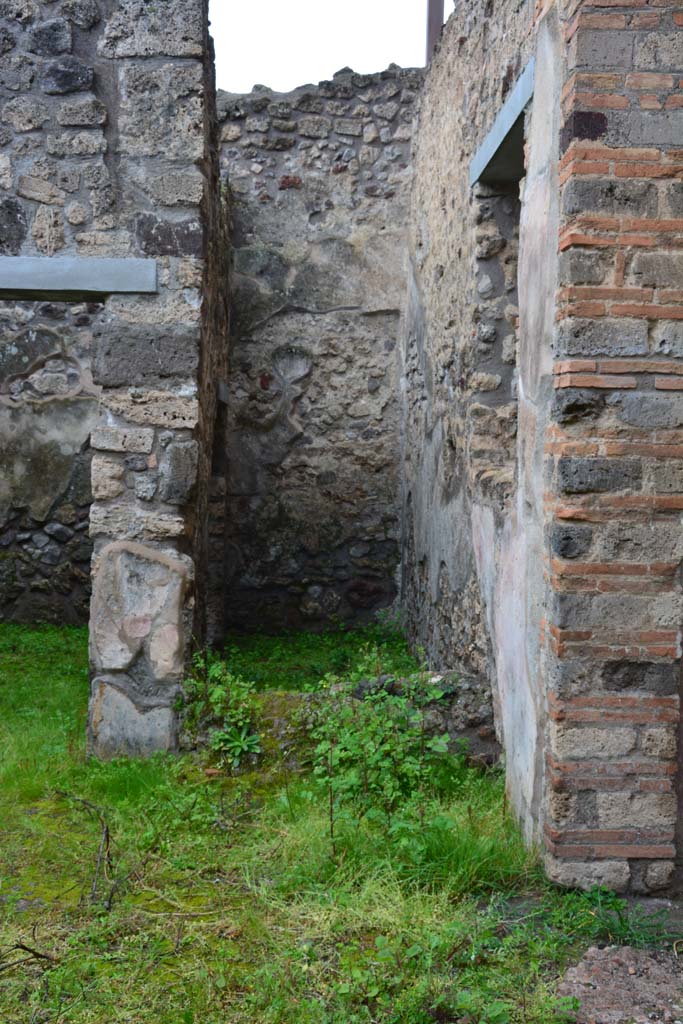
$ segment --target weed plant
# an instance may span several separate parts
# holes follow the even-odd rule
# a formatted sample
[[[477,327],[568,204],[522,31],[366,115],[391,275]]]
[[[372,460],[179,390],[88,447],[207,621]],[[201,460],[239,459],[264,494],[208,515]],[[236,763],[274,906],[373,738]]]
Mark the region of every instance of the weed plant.
[[[195,666],[198,730],[213,712],[232,728],[233,679],[281,687],[285,677],[297,688],[309,687],[313,663],[327,679],[328,723],[314,722],[313,755],[319,770],[290,777],[264,768],[217,766],[225,752],[100,763],[86,758],[84,740],[88,688],[86,632],[72,629],[1,627],[0,632],[0,1020],[5,1024],[384,1024],[560,1024],[574,1019],[574,1008],[555,999],[554,982],[570,958],[597,942],[649,943],[659,938],[656,923],[628,912],[624,903],[608,892],[564,893],[547,886],[506,811],[502,777],[496,771],[482,772],[424,742],[418,697],[359,701],[328,678],[335,672],[357,681],[378,668],[405,676],[418,669],[401,640],[368,633],[279,640],[282,661],[293,672],[265,674],[276,641],[251,639],[205,682],[207,663]],[[251,731],[248,685],[236,704]],[[250,671],[248,650],[258,651],[258,673]],[[333,798],[334,848],[330,836],[330,792]],[[327,743],[336,749],[330,773]],[[340,670],[339,646],[350,659]]]

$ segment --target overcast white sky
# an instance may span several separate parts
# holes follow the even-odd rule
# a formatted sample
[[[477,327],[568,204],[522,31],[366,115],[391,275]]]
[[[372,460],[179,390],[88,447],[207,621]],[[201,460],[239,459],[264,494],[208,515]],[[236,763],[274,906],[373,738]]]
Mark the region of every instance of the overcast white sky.
[[[351,66],[356,72],[367,73],[383,70],[392,62],[406,67],[424,65],[427,0],[272,0],[210,0],[211,29],[216,45],[218,87],[233,92],[249,92],[254,84],[264,84],[278,91],[287,91],[297,86],[329,78],[344,66]],[[445,0],[446,18],[453,9],[452,0]]]

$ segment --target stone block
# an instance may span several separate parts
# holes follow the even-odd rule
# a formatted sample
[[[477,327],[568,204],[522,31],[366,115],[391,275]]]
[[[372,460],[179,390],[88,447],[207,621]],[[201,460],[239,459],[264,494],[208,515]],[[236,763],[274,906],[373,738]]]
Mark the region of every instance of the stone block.
[[[662,68],[683,68],[683,36],[679,31],[667,32],[653,32],[639,37],[635,47],[634,66],[641,70],[651,70],[659,73]]]
[[[550,728],[551,750],[559,760],[606,759],[621,757],[628,755],[636,748],[637,734],[634,728],[618,726],[612,728],[586,727],[568,727],[560,723],[552,722]]]
[[[664,192],[663,201],[663,212],[666,216],[677,219],[683,217],[683,182],[679,181],[674,181],[667,184]]]
[[[12,165],[9,155],[4,154],[0,154],[0,188],[5,189],[10,189],[13,181]]]
[[[632,629],[635,622],[641,630],[677,629],[683,616],[683,606],[681,597],[678,593],[666,592],[659,594],[651,595],[624,593],[589,594],[575,593],[557,593],[553,595],[551,614],[558,628],[626,630]]]
[[[126,231],[93,230],[76,233],[77,250],[78,256],[91,256],[99,258],[116,257],[126,257],[132,254],[132,239],[130,233]]]
[[[143,501],[147,502],[152,500],[156,494],[158,483],[157,475],[152,473],[145,472],[135,474],[134,481],[134,492],[137,498]]]
[[[2,121],[10,125],[16,132],[26,132],[41,128],[43,124],[51,118],[45,102],[26,96],[21,96],[8,101],[2,109]]]
[[[98,454],[93,457],[91,464],[91,477],[92,495],[95,500],[108,500],[119,496],[125,491],[124,474],[124,467],[122,463],[114,459]]]
[[[10,31],[3,25],[0,29],[0,57],[11,51],[16,46],[16,40]]]
[[[631,70],[633,65],[634,35],[629,32],[604,30],[593,30],[581,28],[574,37],[572,51],[570,49],[570,66],[578,68],[585,67],[594,72],[612,69],[618,70],[622,69]]]
[[[394,119],[400,108],[399,104],[395,102],[389,102],[375,105],[373,109],[375,114],[381,119],[390,121]]]
[[[67,127],[92,127],[104,125],[107,119],[107,113],[105,105],[95,97],[86,97],[63,103],[57,113],[57,120],[60,125]]]
[[[67,195],[63,190],[43,179],[29,175],[20,175],[17,186],[17,194],[22,197],[39,203],[63,206]]]
[[[44,56],[57,56],[70,53],[72,48],[72,32],[70,23],[62,17],[55,17],[39,24],[32,30],[29,36],[28,49],[32,52]]]
[[[278,152],[293,149],[296,145],[296,138],[279,135],[271,138],[267,138],[263,141],[262,146],[264,150]],[[236,182],[233,182],[233,187],[236,187]]]
[[[242,130],[239,125],[229,123],[224,125],[221,131],[221,142],[228,143],[237,141],[242,136]]]
[[[656,216],[658,200],[657,186],[651,182],[617,179],[600,179],[572,177],[566,184],[562,193],[562,210],[567,215],[595,212],[608,216],[625,215],[644,218]]]
[[[62,7],[62,13],[74,24],[82,29],[87,30],[95,26],[100,20],[101,14],[97,0],[64,0]]]
[[[139,386],[167,379],[183,380],[195,378],[198,364],[198,331],[187,331],[150,325],[133,325],[116,322],[96,331],[92,370],[95,383],[108,387]]]
[[[548,855],[545,859],[545,869],[551,881],[560,886],[589,890],[598,886],[610,889],[618,893],[624,892],[628,888],[630,881],[630,869],[627,860],[598,861],[592,862],[570,861],[559,860]]]
[[[198,459],[199,452],[197,442],[173,442],[167,446],[160,462],[159,473],[159,498],[166,503],[176,505],[185,505],[191,500],[197,483]]]
[[[48,523],[44,528],[44,532],[49,536],[53,538],[60,543],[66,543],[73,537],[74,531],[61,523]]]
[[[12,256],[18,255],[27,236],[28,228],[26,214],[23,206],[16,198],[11,197],[0,200],[0,254]]]
[[[104,405],[116,414],[137,425],[191,430],[195,428],[198,422],[198,402],[196,398],[165,391],[149,389],[139,390],[132,389],[128,391],[105,393],[103,400]]]
[[[639,147],[677,147],[680,141],[683,128],[683,109],[673,108],[660,111],[633,109],[629,111],[611,111],[609,117],[609,130],[603,141],[612,146]]]
[[[107,140],[100,130],[92,131],[66,132],[58,134],[48,134],[46,141],[46,150],[51,155],[60,157],[71,156],[95,156],[107,151]]]
[[[566,494],[584,494],[596,492],[607,492],[627,490],[640,490],[642,486],[642,466],[640,461],[623,459],[562,457],[558,462],[558,488]]]
[[[93,566],[93,592],[91,618],[91,655],[96,672],[125,671],[143,654],[152,680],[158,682],[178,682],[182,677],[184,666],[183,622],[184,606],[192,576],[192,562],[185,556],[166,553],[141,544],[118,541],[103,548],[96,556]]]
[[[168,160],[181,160],[187,167],[202,159],[204,148],[203,121],[203,82],[201,63],[192,61],[181,64],[168,63],[151,67],[145,62],[124,62],[119,71],[119,86],[122,98],[119,114],[119,152],[129,156],[158,156]]]
[[[363,125],[362,121],[351,118],[337,118],[334,123],[335,131],[339,134],[355,137],[360,137],[363,132]]]
[[[665,253],[638,252],[635,256],[631,265],[631,272],[634,284],[643,287],[667,288],[678,289],[683,281],[683,254]]]
[[[673,882],[675,871],[675,864],[670,861],[658,861],[649,864],[646,869],[644,878],[647,889],[651,891],[658,891],[666,888]]]
[[[115,11],[108,20],[98,46],[98,53],[102,56],[111,58],[168,56],[175,57],[202,57],[204,42],[204,25],[203,6],[194,0],[177,0],[172,4],[154,4],[146,0],[120,0]]]
[[[601,254],[597,253],[569,250],[561,254],[559,263],[561,283],[568,285],[597,285],[603,283],[609,271],[609,264]]]
[[[91,753],[102,759],[126,756],[131,757],[146,757],[160,751],[173,751],[177,745],[177,723],[173,708],[166,705],[138,707],[120,687],[126,684],[120,675],[112,677],[100,676],[93,680],[89,716],[89,748]]]
[[[88,210],[83,204],[75,202],[68,205],[65,210],[65,215],[67,222],[73,226],[79,226],[87,222],[90,215]]]
[[[556,390],[553,396],[551,409],[552,417],[557,423],[568,424],[599,417],[605,406],[605,396],[601,392],[588,389],[564,388]]]
[[[602,524],[595,536],[595,558],[600,561],[676,561],[683,560],[683,530],[677,521],[660,520],[641,523],[629,521],[623,522],[616,520]]]
[[[562,559],[573,559],[585,556],[590,550],[593,538],[593,532],[590,527],[564,524],[553,526],[551,533],[551,547],[554,554]]]
[[[328,137],[332,129],[332,123],[327,117],[308,115],[301,118],[299,122],[299,134],[306,138],[323,139]]]
[[[64,247],[65,243],[63,215],[61,211],[42,205],[36,212],[32,223],[31,234],[38,251],[47,257],[52,256]]]
[[[604,690],[620,692],[630,690],[641,690],[661,696],[675,695],[678,690],[678,667],[670,662],[617,661],[604,663],[600,671],[600,679]]]
[[[675,727],[663,728],[665,727],[645,729],[641,735],[640,748],[645,755],[661,760],[674,760],[677,755],[678,743]]]
[[[46,94],[66,94],[90,89],[93,85],[94,77],[93,69],[74,57],[66,56],[48,65],[41,80],[41,87]]]
[[[138,183],[148,196],[157,204],[170,207],[179,205],[192,206],[197,206],[201,203],[204,191],[204,178],[199,172],[170,170],[162,174],[156,175],[146,173],[140,176]]]
[[[247,132],[266,133],[270,130],[270,120],[265,117],[248,117],[245,122],[245,129]]]
[[[677,428],[683,425],[683,395],[673,393],[671,394],[627,394],[611,395],[607,401],[614,408],[616,415],[620,421],[631,426],[641,427],[646,429],[655,428]]]
[[[623,356],[647,354],[649,349],[648,336],[648,325],[646,321],[628,318],[569,318],[559,322],[556,339],[556,356],[587,356],[604,355]]]
[[[598,793],[597,798],[599,820],[601,828],[611,829],[634,828],[665,830],[673,829],[676,819],[676,796],[672,793],[609,793]]]
[[[37,63],[35,58],[21,54],[5,56],[0,64],[0,86],[14,92],[29,90],[35,80],[37,73]]]
[[[651,327],[652,348],[654,353],[679,358],[683,357],[683,322],[677,321],[658,320]]]
[[[91,507],[89,531],[91,537],[102,537],[151,540],[162,540],[184,536],[186,532],[185,520],[180,516],[160,512],[150,509],[141,508],[136,504],[108,504],[104,506],[96,504]]]
[[[663,462],[653,462],[650,471],[651,480],[655,491],[659,494],[678,494],[683,493],[683,460],[667,460]]]
[[[153,447],[154,439],[154,431],[147,428],[98,426],[91,434],[91,448],[98,450],[134,453],[150,453]]]
[[[204,235],[201,223],[195,218],[185,218],[178,220],[168,220],[153,214],[140,213],[135,217],[135,234],[141,249],[146,254],[152,256],[201,257],[204,249]]]

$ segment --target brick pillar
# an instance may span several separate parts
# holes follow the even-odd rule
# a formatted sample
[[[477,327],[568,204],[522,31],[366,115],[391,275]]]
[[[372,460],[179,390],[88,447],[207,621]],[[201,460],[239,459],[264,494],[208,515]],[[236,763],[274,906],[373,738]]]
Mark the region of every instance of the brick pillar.
[[[119,253],[156,259],[160,286],[157,295],[116,297],[108,301],[93,364],[94,381],[102,388],[99,422],[92,434],[94,500],[89,527],[94,544],[90,650],[93,677],[89,725],[90,748],[99,756],[147,753],[176,746],[174,703],[196,627],[197,568],[195,554],[206,550],[195,510],[207,507],[200,468],[210,473],[206,451],[214,407],[212,366],[206,355],[205,253],[206,249],[207,174],[215,188],[207,146],[207,108],[211,92],[206,0],[170,0],[159,6],[132,0],[117,0],[102,26],[94,60],[102,100],[111,112],[108,154],[116,197],[108,227],[116,231],[100,235],[103,256],[114,243]],[[212,405],[209,417],[200,411],[203,400]]]
[[[683,552],[683,248],[683,92],[683,16],[669,0],[629,0],[623,4],[575,2],[573,16],[566,24],[567,74],[563,95],[560,262],[552,420],[547,439],[547,566],[551,596],[547,640],[548,715],[545,836],[550,876],[566,884],[602,884],[650,892],[672,883],[676,857],[679,698],[682,606],[680,563]]]

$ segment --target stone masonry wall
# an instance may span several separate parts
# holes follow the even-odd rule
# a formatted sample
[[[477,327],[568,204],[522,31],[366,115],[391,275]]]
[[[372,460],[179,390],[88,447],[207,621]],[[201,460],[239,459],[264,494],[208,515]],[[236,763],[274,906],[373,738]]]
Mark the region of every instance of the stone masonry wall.
[[[201,641],[201,564],[207,546],[195,512],[206,508],[215,410],[215,376],[225,368],[227,254],[217,170],[216,134],[211,125],[212,70],[206,4],[199,0],[63,0],[1,0],[0,41],[4,54],[0,65],[3,192],[0,196],[0,248],[5,255],[141,257],[157,261],[158,293],[103,296],[101,302],[75,305],[34,303],[3,304],[4,427],[13,473],[8,506],[26,508],[32,530],[28,548],[23,527],[13,540],[42,566],[48,555],[58,563],[57,542],[70,546],[84,519],[89,495],[72,457],[90,442],[93,450],[90,536],[94,545],[91,629],[92,694],[89,738],[96,754],[139,753],[175,745],[174,701],[193,634]],[[33,476],[46,457],[61,489]],[[48,445],[59,446],[63,475],[56,474]],[[23,496],[30,489],[49,492],[41,503]],[[85,540],[77,550],[81,566],[88,554]],[[27,437],[16,436],[23,422]]]
[[[103,306],[98,302],[79,303],[0,301],[0,619],[24,621],[88,622],[90,545],[87,530],[91,497],[89,435],[96,421],[98,389],[92,377],[92,355]],[[48,256],[93,246],[96,231],[109,220],[112,197],[104,159],[106,110],[92,90],[92,67],[80,58],[90,54],[89,30],[102,21],[100,7],[92,0],[72,0],[59,5],[7,0],[0,4],[0,256],[27,254]]]
[[[683,608],[681,581],[683,486],[683,290],[683,151],[683,15],[675,2],[632,0],[627,4],[577,3],[565,29],[568,63],[563,93],[561,267],[554,369],[556,393],[547,445],[549,558],[548,669],[550,728],[547,742],[548,808],[545,835],[550,875],[563,882],[596,880],[618,888],[652,891],[680,883],[681,845],[680,655]]]
[[[101,307],[96,303],[77,304],[0,302],[0,544],[0,620],[24,622],[47,621],[75,624],[87,623],[89,611],[91,542],[87,533],[91,498],[89,434],[96,420],[97,392],[91,374],[92,323]],[[0,251],[7,253],[8,245],[0,242]]]
[[[546,0],[533,8],[516,2],[496,6],[497,18],[487,20],[492,4],[457,5],[427,79],[418,136],[411,250],[414,268],[405,357],[407,390],[404,600],[415,637],[422,638],[434,660],[457,659],[491,670],[511,801],[529,837],[544,844],[549,875],[559,883],[652,892],[681,884],[680,664],[682,604],[680,577],[683,443],[681,407],[681,182],[683,16],[670,0]],[[535,92],[526,116],[526,176],[520,190],[516,382],[507,422],[517,431],[515,456],[501,438],[491,472],[515,472],[488,491],[477,474],[469,418],[492,415],[488,387],[505,392],[505,377],[493,362],[499,342],[511,338],[512,307],[489,327],[490,302],[507,278],[495,261],[514,257],[495,197],[467,185],[466,166],[519,70],[510,53],[536,58]],[[489,54],[490,70],[473,86],[457,67],[484,66]]]
[[[518,500],[519,299],[517,286],[520,238],[520,188],[514,181],[500,186],[469,185],[469,164],[535,48],[533,3],[514,1],[494,4],[484,1],[458,4],[445,28],[425,81],[417,133],[410,231],[410,276],[406,329],[402,349],[403,379],[403,518],[401,606],[413,641],[422,645],[435,669],[456,668],[478,677],[483,706],[474,725],[488,732],[494,719],[491,686],[504,676],[503,659],[525,671],[525,595],[519,591],[505,615],[498,611],[496,591],[515,530],[512,526]],[[530,817],[520,804],[536,800],[533,781],[510,784],[511,792],[530,791],[527,797],[514,800],[521,816]],[[535,740],[516,734],[514,744],[524,762],[534,761]],[[535,711],[526,709],[523,718],[535,729]],[[498,731],[508,741],[501,713],[499,706]],[[514,689],[522,695],[530,688],[524,679]]]
[[[232,187],[235,250],[234,317],[228,392],[226,473],[227,519],[215,516],[211,530],[227,537],[226,566],[215,565],[225,579],[227,629],[318,628],[333,620],[360,621],[394,602],[399,551],[397,352],[405,290],[405,241],[413,118],[422,72],[392,67],[377,75],[358,75],[345,68],[330,81],[279,95],[259,86],[248,96],[218,95],[222,126],[222,166]]]

